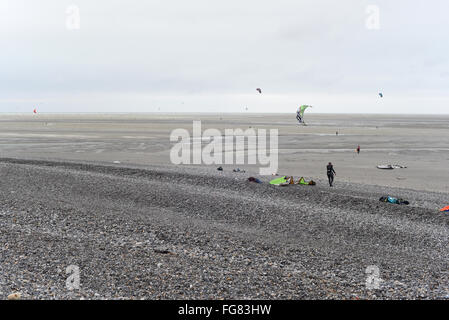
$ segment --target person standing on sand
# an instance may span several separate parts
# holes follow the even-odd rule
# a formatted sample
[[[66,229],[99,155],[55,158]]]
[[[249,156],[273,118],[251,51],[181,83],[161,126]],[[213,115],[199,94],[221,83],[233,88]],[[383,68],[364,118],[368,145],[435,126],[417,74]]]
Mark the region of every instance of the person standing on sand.
[[[360,146],[359,144],[356,150],[359,155],[360,152]]]
[[[329,162],[329,164],[327,166],[327,174],[329,182],[330,187],[332,187],[333,181],[334,179],[334,175],[336,175],[336,173],[331,162]]]

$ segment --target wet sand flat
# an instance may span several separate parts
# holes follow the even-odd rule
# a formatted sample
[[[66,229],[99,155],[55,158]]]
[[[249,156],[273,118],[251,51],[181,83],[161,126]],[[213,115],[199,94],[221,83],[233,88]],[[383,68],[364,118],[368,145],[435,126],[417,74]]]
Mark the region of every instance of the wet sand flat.
[[[299,126],[293,115],[263,114],[121,114],[68,114],[0,115],[0,148],[2,157],[56,160],[74,160],[105,163],[119,162],[123,164],[133,164],[145,166],[170,164],[170,150],[173,144],[168,140],[173,129],[182,128],[192,133],[192,121],[201,120],[203,130],[214,128],[224,133],[224,129],[279,129],[279,168],[277,173],[317,179],[325,177],[325,166],[330,161],[334,164],[337,174],[336,182],[341,181],[443,192],[449,192],[449,139],[449,116],[385,115],[324,115],[310,113],[306,119],[308,126]],[[408,169],[380,170],[375,167],[380,164],[404,164]],[[235,165],[223,166],[230,170],[237,167],[258,174],[258,165]],[[361,145],[361,152],[358,156],[355,151],[357,145]]]

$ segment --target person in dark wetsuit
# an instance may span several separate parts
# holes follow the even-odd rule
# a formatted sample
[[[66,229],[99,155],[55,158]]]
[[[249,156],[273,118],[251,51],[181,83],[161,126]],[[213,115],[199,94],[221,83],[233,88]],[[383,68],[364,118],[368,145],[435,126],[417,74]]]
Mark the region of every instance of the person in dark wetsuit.
[[[298,109],[297,113],[296,118],[300,124],[301,122],[302,124],[302,120],[299,109]]]
[[[330,187],[332,187],[333,181],[334,179],[334,175],[336,175],[336,173],[331,162],[329,162],[329,164],[327,166],[327,174],[329,182]]]
[[[360,146],[359,144],[356,150],[359,155],[360,152]]]

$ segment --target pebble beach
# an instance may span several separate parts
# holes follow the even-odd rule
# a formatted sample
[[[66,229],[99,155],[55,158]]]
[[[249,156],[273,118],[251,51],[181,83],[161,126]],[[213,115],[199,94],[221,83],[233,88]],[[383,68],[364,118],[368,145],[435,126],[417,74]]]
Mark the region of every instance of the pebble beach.
[[[0,299],[19,292],[21,299],[342,299],[449,299],[449,216],[438,210],[449,204],[449,198],[443,175],[447,156],[445,142],[437,139],[431,144],[431,136],[444,135],[448,129],[443,125],[430,133],[427,128],[410,130],[405,124],[402,131],[384,122],[358,127],[343,123],[331,123],[326,116],[311,119],[305,130],[299,131],[280,115],[276,125],[281,132],[278,175],[303,176],[318,183],[314,186],[293,185],[284,187],[269,185],[272,176],[259,176],[256,166],[240,166],[242,172],[232,172],[233,166],[224,166],[224,171],[217,171],[216,166],[170,165],[167,155],[170,149],[167,133],[173,128],[189,126],[189,120],[164,119],[152,116],[124,121],[118,116],[69,116],[43,115],[39,118],[11,115],[2,117],[0,173],[1,177],[0,200]],[[203,121],[209,126],[270,127],[261,119],[248,118],[236,123],[232,118],[203,116]],[[328,187],[323,166],[332,159],[337,173],[334,188]],[[407,168],[386,172],[375,168],[375,163],[407,163]],[[398,196],[411,202],[408,206],[379,202],[382,195]],[[68,266],[77,266],[79,273],[79,287],[70,289],[67,280],[71,274]],[[433,149],[415,153],[416,163],[407,142],[412,140],[411,131],[422,137],[414,147]],[[360,157],[343,151],[358,142],[363,142]],[[326,144],[332,136],[323,135],[339,130],[341,140]],[[368,284],[373,266],[377,271],[374,288]],[[313,143],[306,148],[299,145],[307,133]],[[382,151],[375,145],[389,139],[389,145]],[[435,164],[424,173],[420,166],[431,162]],[[439,179],[432,180],[436,168],[443,171]],[[250,176],[260,178],[260,184],[247,181]],[[426,177],[421,187],[416,180]]]

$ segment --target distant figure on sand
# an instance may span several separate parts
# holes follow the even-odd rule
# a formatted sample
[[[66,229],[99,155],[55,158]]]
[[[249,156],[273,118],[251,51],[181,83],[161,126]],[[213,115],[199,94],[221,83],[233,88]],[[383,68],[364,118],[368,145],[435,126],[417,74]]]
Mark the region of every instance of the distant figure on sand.
[[[329,164],[327,166],[327,174],[329,182],[330,187],[332,187],[333,181],[334,179],[334,175],[336,175],[336,173],[331,162],[329,162]]]
[[[360,146],[359,144],[356,150],[359,155],[360,152]]]

